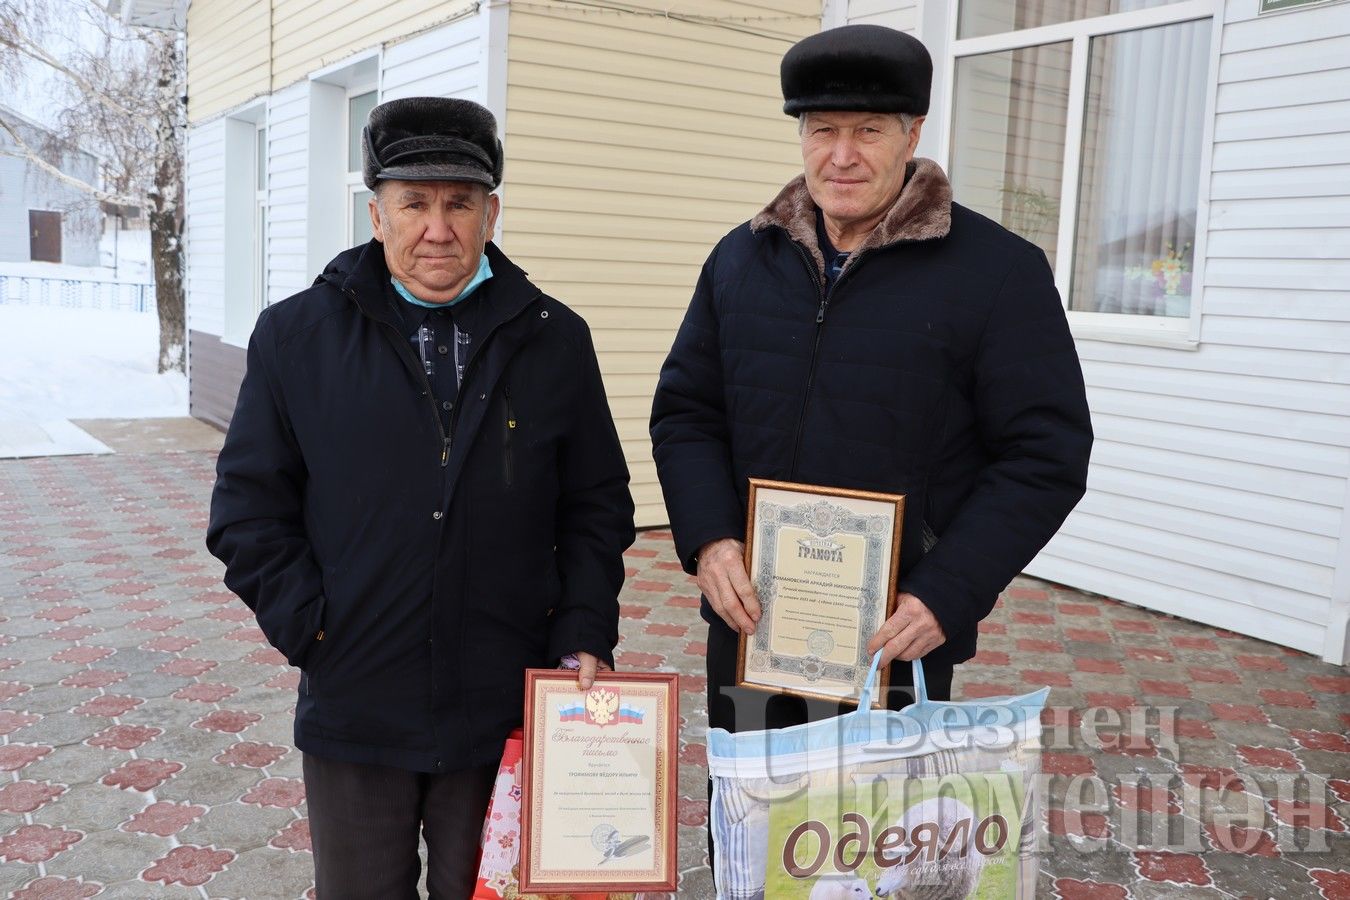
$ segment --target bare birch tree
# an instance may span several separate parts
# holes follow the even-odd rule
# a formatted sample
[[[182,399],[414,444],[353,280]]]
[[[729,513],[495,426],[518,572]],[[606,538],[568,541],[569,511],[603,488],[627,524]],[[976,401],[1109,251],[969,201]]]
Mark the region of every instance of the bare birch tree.
[[[77,27],[93,28],[102,37],[95,43],[77,41],[67,53],[53,50],[67,24],[56,20],[43,0],[0,0],[0,82],[14,85],[35,65],[58,75],[66,96],[52,99],[60,104],[55,132],[60,141],[90,150],[100,157],[100,178],[93,184],[65,172],[52,161],[52,147],[35,146],[18,128],[0,118],[0,129],[6,131],[15,149],[0,152],[20,156],[50,177],[75,187],[100,201],[143,208],[148,216],[160,331],[159,372],[185,370],[185,297],[183,271],[183,160],[186,123],[184,47],[181,33],[124,27],[92,0],[82,0]]]

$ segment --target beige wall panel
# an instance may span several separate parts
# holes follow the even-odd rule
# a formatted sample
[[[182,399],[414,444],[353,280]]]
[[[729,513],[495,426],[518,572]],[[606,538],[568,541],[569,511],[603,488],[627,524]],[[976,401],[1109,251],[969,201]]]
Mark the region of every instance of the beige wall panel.
[[[474,10],[477,4],[463,0],[352,0],[339,4],[326,1],[312,9],[312,0],[275,0],[273,44],[273,89],[278,89],[305,77],[311,71],[378,44],[403,38],[435,25],[450,21]],[[296,14],[289,14],[292,6],[304,8]]]
[[[588,108],[584,117],[575,113],[567,115],[552,114],[553,106],[541,104],[547,112],[518,110],[512,126],[513,135],[561,141],[574,141],[590,144],[598,143],[614,147],[632,148],[705,155],[710,149],[705,133],[670,127],[668,118],[656,111],[649,121],[614,121],[596,116],[596,112]],[[719,154],[734,153],[740,158],[757,161],[779,160],[794,166],[798,155],[794,145],[785,152],[784,143],[795,139],[795,126],[787,116],[772,121],[783,126],[770,136],[741,135],[734,132],[743,127],[743,120],[735,116],[718,116],[725,121],[718,122],[710,115],[702,118],[705,130],[729,129],[732,133],[719,139],[716,149]]]
[[[663,178],[654,177],[651,173],[635,173],[603,168],[592,164],[578,165],[514,158],[514,150],[508,150],[506,183],[514,190],[529,187],[547,193],[561,186],[588,192],[615,192],[643,196],[654,207],[657,199],[694,199],[700,197],[717,198],[710,205],[731,201],[738,205],[741,215],[719,220],[733,224],[748,218],[770,201],[788,178],[763,183],[723,179],[715,182],[671,174]],[[513,227],[512,219],[517,219],[515,195],[506,210],[505,228]],[[597,155],[619,152],[597,147]],[[672,160],[671,169],[675,170],[676,162]],[[589,205],[573,208],[590,209]]]
[[[754,196],[739,200],[728,198],[679,197],[660,195],[646,196],[626,191],[578,186],[563,186],[528,180],[528,170],[523,177],[517,165],[508,161],[506,179],[513,184],[529,184],[532,188],[532,209],[581,215],[612,216],[630,219],[640,218],[658,223],[685,222],[708,229],[711,236],[720,237],[726,229],[720,227],[723,223],[743,218],[746,204],[759,202],[759,185],[751,185],[748,192]],[[537,178],[547,178],[547,164],[534,167],[533,175]]]
[[[706,223],[690,223],[689,234],[679,234],[677,241],[673,233],[687,230],[682,222],[661,218],[598,213],[593,211],[570,214],[565,211],[549,209],[538,211],[538,221],[531,221],[532,233],[544,235],[566,233],[578,236],[619,239],[655,240],[671,244],[692,243],[706,249],[709,241],[719,238],[726,230]]]
[[[593,329],[620,330],[627,328],[672,333],[682,320],[688,297],[677,307],[655,307],[647,305],[645,297],[636,296],[634,291],[625,287],[622,301],[603,305],[593,289],[584,296],[578,294],[577,298],[587,304],[587,321]],[[654,383],[656,373],[648,373],[649,379]]]
[[[665,517],[665,509],[659,488],[640,489],[634,486],[633,494],[636,505],[636,519],[640,522],[657,522]]]
[[[641,303],[641,309],[654,315],[653,321],[668,322],[666,316],[675,315],[677,323],[683,315],[690,299],[691,286],[680,286],[658,287],[610,282],[598,284],[593,281],[571,282],[554,280],[559,298],[567,303],[571,298],[583,300],[588,307],[603,311],[618,309],[636,312],[633,305]]]
[[[612,407],[631,471],[639,525],[661,525],[667,521],[651,458],[647,427],[655,380],[708,252],[723,234],[758,211],[801,169],[794,122],[782,115],[777,71],[781,55],[793,40],[819,29],[820,3],[783,0],[748,3],[707,0],[680,3],[676,14],[721,20],[693,22],[664,17],[667,4],[643,1],[636,6],[659,14],[513,6],[508,47],[506,206],[503,223],[505,248],[545,290],[552,291],[588,319],[594,335]]]
[[[263,0],[244,2],[237,0],[196,0],[187,9],[187,64],[189,121],[196,122],[224,111],[250,98],[266,93],[269,86],[268,4]]]
[[[533,280],[551,292],[554,280],[573,283],[615,282],[628,285],[681,288],[687,292],[692,291],[698,275],[700,264],[691,263],[685,266],[594,258],[581,259],[550,257],[546,255],[547,249],[536,246],[529,252],[525,265]],[[522,255],[515,248],[509,236],[504,239],[507,250],[514,257]]]
[[[686,176],[711,180],[726,180],[740,183],[757,181],[766,166],[766,161],[712,154],[715,148],[705,145],[704,153],[662,151],[628,146],[614,147],[606,154],[597,154],[596,148],[605,145],[595,142],[573,141],[550,138],[538,138],[521,135],[515,137],[512,150],[524,159],[535,159],[564,165],[589,166],[605,170],[614,170],[645,175]],[[785,174],[792,170],[784,169]]]
[[[682,0],[677,4],[662,0],[636,0],[636,2],[625,2],[625,7],[650,11],[651,18],[664,18],[668,13],[675,16],[700,17],[705,19],[720,20],[729,25],[745,24],[756,24],[782,32],[794,31],[801,27],[800,21],[814,19],[810,31],[819,30],[821,10],[818,4],[799,0],[764,0],[760,2],[731,2],[727,0]]]
[[[707,65],[756,73],[776,71],[782,53],[768,42],[751,37],[754,46],[747,44],[744,34],[733,30],[705,27],[678,32],[669,29],[661,35],[663,48],[670,52],[667,58],[676,58],[698,65]],[[511,25],[511,35],[523,39],[540,39],[586,51],[595,46],[609,48],[626,45],[634,28],[634,19],[617,14],[588,15],[583,18],[566,18],[555,15],[534,15],[527,21],[519,21]],[[516,11],[526,11],[523,6],[516,6]],[[732,57],[725,53],[728,49],[733,51]]]
[[[514,51],[524,54],[532,64],[567,71],[583,72],[710,89],[746,96],[757,117],[765,114],[759,101],[765,93],[778,88],[779,80],[777,69],[760,66],[750,71],[709,62],[639,57],[624,49],[585,48],[545,39],[522,38],[511,47]],[[719,63],[726,58],[726,48],[720,48],[713,56]]]
[[[573,99],[570,105],[582,116],[586,113],[585,100],[589,97],[614,98],[641,104],[657,102],[674,113],[682,110],[691,115],[687,122],[692,125],[705,110],[716,109],[742,117],[748,123],[760,120],[765,124],[777,121],[775,114],[781,106],[781,99],[766,112],[762,107],[760,99],[742,92],[711,87],[690,86],[650,79],[599,76],[583,69],[560,68],[511,57],[508,73],[508,96],[514,87],[532,87],[549,89],[570,95]]]

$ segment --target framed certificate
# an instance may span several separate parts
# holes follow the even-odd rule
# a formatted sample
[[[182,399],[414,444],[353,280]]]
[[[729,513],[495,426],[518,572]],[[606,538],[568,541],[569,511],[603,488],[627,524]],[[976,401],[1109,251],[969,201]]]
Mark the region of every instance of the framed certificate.
[[[574,671],[530,669],[526,673],[520,883],[521,893],[560,893],[677,890],[676,810],[678,675],[661,673],[599,673],[591,690],[580,692]]]
[[[905,496],[750,479],[745,561],[760,600],[762,615],[754,636],[740,635],[737,686],[824,699],[858,701],[871,663],[865,645],[895,609]],[[888,667],[883,668],[874,706],[880,707],[888,685]]]

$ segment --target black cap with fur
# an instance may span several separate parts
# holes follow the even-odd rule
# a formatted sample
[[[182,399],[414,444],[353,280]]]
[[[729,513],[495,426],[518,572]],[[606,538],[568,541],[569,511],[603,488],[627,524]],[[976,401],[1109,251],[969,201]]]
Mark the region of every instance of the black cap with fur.
[[[927,115],[932,75],[932,59],[921,42],[908,34],[883,26],[860,24],[834,28],[806,37],[790,48],[783,58],[780,71],[785,113],[794,116],[810,111],[862,111]]]
[[[453,181],[482,183],[492,190],[501,184],[503,152],[492,113],[477,103],[461,99],[430,97],[413,97],[385,102],[373,108],[363,132],[364,182],[373,191],[378,180]]]

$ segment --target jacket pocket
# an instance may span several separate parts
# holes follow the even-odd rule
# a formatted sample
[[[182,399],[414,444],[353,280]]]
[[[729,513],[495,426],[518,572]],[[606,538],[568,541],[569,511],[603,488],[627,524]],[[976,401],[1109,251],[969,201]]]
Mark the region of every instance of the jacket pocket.
[[[304,695],[313,695],[316,687],[315,680],[328,647],[331,643],[325,630],[329,616],[327,596],[323,595],[318,601],[321,605],[317,629],[310,637],[311,644],[303,659],[301,686]]]
[[[305,662],[305,666],[303,670],[303,691],[308,696],[312,696],[317,690],[316,678],[326,649],[325,632],[321,629],[314,638],[314,645],[310,650]]]

